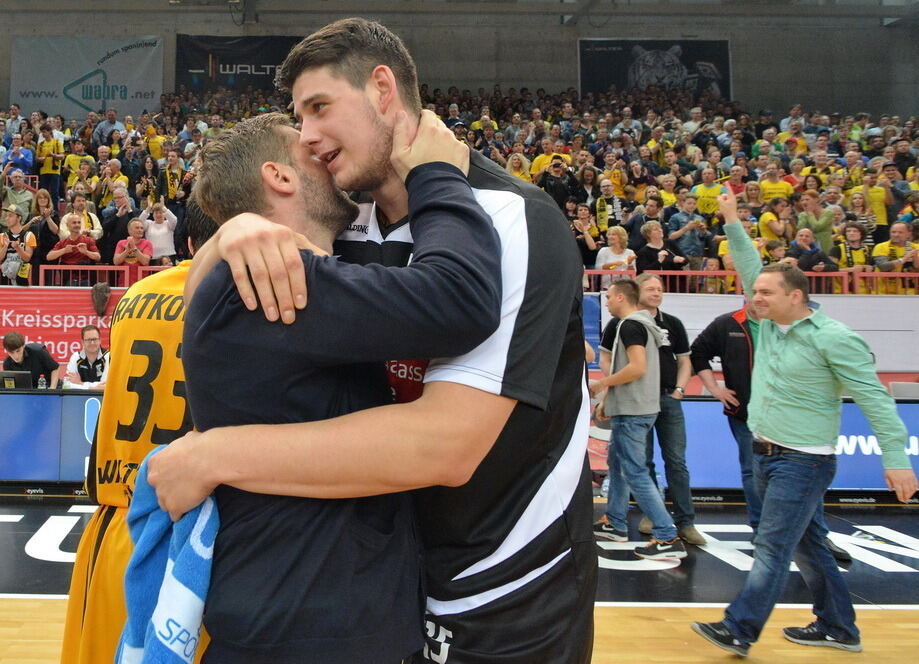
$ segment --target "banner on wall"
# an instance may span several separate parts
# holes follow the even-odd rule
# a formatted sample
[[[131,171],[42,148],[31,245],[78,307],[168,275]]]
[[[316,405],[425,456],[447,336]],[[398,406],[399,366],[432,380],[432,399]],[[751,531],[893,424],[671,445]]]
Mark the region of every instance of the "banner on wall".
[[[99,317],[93,307],[90,288],[21,288],[11,287],[0,287],[0,336],[12,331],[21,333],[26,341],[44,344],[54,359],[65,364],[73,353],[82,349],[80,329],[86,325],[95,325],[100,328],[103,348],[109,348],[109,332],[112,312],[125,289],[112,289],[105,316]]]
[[[126,37],[122,38],[29,36],[13,38],[11,59],[10,102],[19,104],[25,117],[33,110],[42,110],[52,115],[60,114],[69,119],[83,119],[87,112],[116,108],[120,117],[126,114],[137,116],[146,110],[157,110],[162,92],[164,51],[162,38],[157,36]]]
[[[250,86],[257,90],[274,90],[274,79],[276,71],[294,45],[300,41],[301,37],[279,36],[253,37],[223,37],[177,34],[176,85],[186,87],[191,90],[204,90],[219,86],[229,86],[243,90]]]
[[[581,94],[606,92],[612,84],[620,91],[636,88],[642,89],[652,85],[660,88],[686,90],[699,94],[707,92],[729,99],[731,94],[730,52],[728,40],[643,40],[621,39],[580,39],[579,44],[579,57]]]

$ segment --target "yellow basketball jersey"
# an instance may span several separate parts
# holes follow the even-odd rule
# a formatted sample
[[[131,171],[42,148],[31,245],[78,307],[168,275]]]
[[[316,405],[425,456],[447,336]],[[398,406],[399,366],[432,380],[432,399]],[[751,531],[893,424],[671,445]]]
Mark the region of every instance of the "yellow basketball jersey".
[[[181,360],[181,346],[185,313],[183,290],[191,261],[184,261],[175,267],[146,277],[129,288],[117,305],[112,315],[110,353],[111,361],[86,481],[88,494],[99,504],[127,507],[132,496],[137,468],[155,446],[168,443],[187,433],[192,427],[191,417],[185,395],[184,369]]]

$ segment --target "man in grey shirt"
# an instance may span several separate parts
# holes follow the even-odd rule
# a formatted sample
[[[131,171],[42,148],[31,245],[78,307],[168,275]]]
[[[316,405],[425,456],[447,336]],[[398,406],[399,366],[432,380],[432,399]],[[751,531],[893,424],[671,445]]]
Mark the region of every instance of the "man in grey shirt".
[[[590,384],[591,395],[600,398],[595,418],[602,420],[612,417],[611,435],[608,459],[610,482],[606,514],[594,525],[595,536],[614,541],[628,541],[626,514],[630,489],[644,513],[652,522],[652,539],[647,546],[635,548],[638,557],[660,560],[680,559],[686,556],[685,547],[677,535],[677,530],[650,475],[647,465],[646,439],[660,411],[660,373],[659,346],[667,344],[666,333],[658,328],[649,312],[639,309],[639,286],[632,278],[614,281],[607,292],[607,308],[616,319],[607,326],[600,345],[601,355],[600,364],[607,376]]]

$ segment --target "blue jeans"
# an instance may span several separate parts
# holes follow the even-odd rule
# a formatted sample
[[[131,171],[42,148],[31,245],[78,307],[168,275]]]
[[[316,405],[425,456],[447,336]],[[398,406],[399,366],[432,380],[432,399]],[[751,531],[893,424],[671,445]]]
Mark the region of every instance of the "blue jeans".
[[[631,416],[613,416],[608,456],[609,475],[610,481],[606,514],[612,526],[618,530],[628,531],[626,518],[629,490],[633,494],[640,508],[653,524],[652,533],[654,538],[663,541],[670,541],[676,537],[677,530],[648,471],[646,451],[646,439],[658,414]]]
[[[744,420],[728,415],[727,420],[732,433],[738,446],[739,458],[743,489],[747,506],[748,516],[748,522],[755,533],[757,529],[762,509],[762,500],[757,491],[753,475],[753,457],[752,446],[753,436]]]
[[[695,513],[691,493],[689,472],[686,463],[686,449],[687,441],[684,415],[681,401],[674,398],[668,393],[660,396],[660,411],[654,425],[663,458],[669,496],[673,504],[673,519],[678,528],[693,526]],[[646,441],[646,454],[650,477],[654,480],[656,476],[653,453],[654,432],[649,431]]]
[[[855,615],[846,583],[832,555],[823,543],[828,532],[821,519],[823,497],[835,474],[837,461],[834,455],[818,455],[796,452],[784,452],[771,456],[754,455],[754,475],[758,491],[763,498],[761,518],[754,542],[755,546],[753,566],[740,593],[726,610],[724,621],[736,639],[749,643],[756,641],[784,587],[792,558],[797,564],[814,600],[813,609],[818,625],[823,631],[837,639],[859,639],[859,632],[855,624]]]

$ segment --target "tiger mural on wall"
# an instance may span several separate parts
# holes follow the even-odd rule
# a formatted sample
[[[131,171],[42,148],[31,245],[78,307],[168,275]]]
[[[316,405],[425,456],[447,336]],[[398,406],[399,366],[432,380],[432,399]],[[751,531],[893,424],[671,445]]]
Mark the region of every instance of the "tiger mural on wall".
[[[714,64],[706,62],[696,62],[690,71],[680,60],[682,49],[679,45],[675,45],[666,50],[650,50],[636,44],[631,51],[632,60],[628,72],[628,88],[644,89],[650,86],[666,89],[690,90],[696,93],[710,92],[720,96],[721,92],[718,82],[722,77]]]

